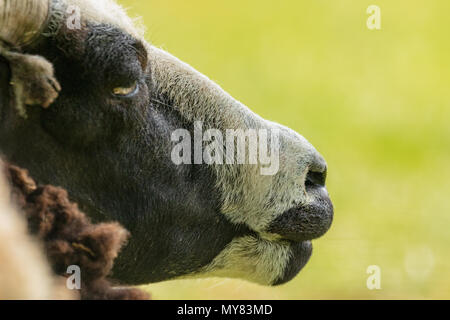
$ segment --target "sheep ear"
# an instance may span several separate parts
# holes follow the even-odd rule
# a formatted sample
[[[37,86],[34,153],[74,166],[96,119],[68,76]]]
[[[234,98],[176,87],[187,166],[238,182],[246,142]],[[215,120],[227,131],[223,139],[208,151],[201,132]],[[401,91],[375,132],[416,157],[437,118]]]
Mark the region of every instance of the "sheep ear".
[[[134,48],[136,49],[136,54],[137,52],[138,59],[144,72],[146,71],[148,63],[148,53],[146,48],[143,42],[139,40],[134,44]]]

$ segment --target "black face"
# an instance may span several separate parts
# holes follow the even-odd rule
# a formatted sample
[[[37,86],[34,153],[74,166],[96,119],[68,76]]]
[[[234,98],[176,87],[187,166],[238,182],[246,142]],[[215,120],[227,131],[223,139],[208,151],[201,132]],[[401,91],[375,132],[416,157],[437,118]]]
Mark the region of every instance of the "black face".
[[[13,110],[3,110],[0,142],[2,150],[8,159],[28,169],[31,175],[41,183],[62,186],[88,215],[98,221],[117,220],[131,232],[132,237],[116,263],[113,277],[128,283],[145,283],[158,281],[195,271],[210,262],[235,236],[248,233],[248,228],[231,225],[219,211],[218,193],[211,189],[215,176],[204,166],[175,166],[170,159],[170,133],[177,128],[186,127],[183,120],[163,104],[151,101],[164,101],[165,97],[152,97],[151,76],[148,72],[146,51],[141,43],[117,29],[105,26],[91,26],[84,33],[67,31],[63,36],[47,40],[34,50],[54,64],[56,75],[63,89],[54,104],[46,110],[36,107],[28,108],[28,120],[20,119]]]
[[[67,189],[72,199],[95,221],[118,221],[130,231],[131,239],[116,261],[113,277],[127,284],[141,284],[175,278],[184,275],[217,271],[219,276],[240,275],[249,280],[266,284],[280,284],[292,279],[307,262],[312,252],[311,240],[320,236],[331,226],[333,208],[325,188],[326,163],[317,152],[304,138],[284,127],[280,171],[275,177],[257,178],[248,166],[216,170],[209,165],[175,165],[171,158],[172,144],[171,134],[180,127],[194,132],[193,120],[198,116],[214,118],[209,125],[220,123],[231,128],[242,122],[246,125],[278,127],[256,116],[227,96],[214,85],[180,63],[154,51],[150,57],[144,44],[116,28],[104,25],[88,25],[82,30],[62,30],[55,36],[44,40],[26,52],[43,56],[52,63],[62,88],[58,98],[49,108],[27,107],[28,119],[21,118],[14,108],[3,107],[0,116],[0,150],[9,161],[27,169],[39,183],[56,185]],[[170,90],[181,93],[188,107],[182,113],[170,94]],[[203,109],[199,111],[195,105],[202,99]],[[228,112],[225,120],[220,118],[224,109]],[[224,211],[226,197],[228,207],[235,210]],[[220,105],[225,96],[226,104]],[[179,81],[168,90],[172,83]]]

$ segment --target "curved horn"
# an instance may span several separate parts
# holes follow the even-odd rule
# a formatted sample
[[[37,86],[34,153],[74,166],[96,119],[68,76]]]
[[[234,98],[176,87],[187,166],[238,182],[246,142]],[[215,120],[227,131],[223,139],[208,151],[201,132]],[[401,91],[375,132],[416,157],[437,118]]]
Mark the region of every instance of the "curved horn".
[[[50,6],[50,0],[0,0],[0,39],[10,45],[17,47],[22,46],[31,42],[37,38],[44,29],[46,25]]]

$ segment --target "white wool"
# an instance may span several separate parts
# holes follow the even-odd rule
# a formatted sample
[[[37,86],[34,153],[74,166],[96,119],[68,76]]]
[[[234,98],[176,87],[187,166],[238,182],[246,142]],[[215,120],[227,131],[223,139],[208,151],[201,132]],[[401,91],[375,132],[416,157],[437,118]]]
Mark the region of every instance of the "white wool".
[[[245,236],[240,238],[236,238],[209,264],[198,273],[203,277],[219,277],[242,278],[264,285],[275,283],[279,279],[283,277],[287,265],[292,255],[292,250],[288,244],[281,242],[270,241],[250,236]]]

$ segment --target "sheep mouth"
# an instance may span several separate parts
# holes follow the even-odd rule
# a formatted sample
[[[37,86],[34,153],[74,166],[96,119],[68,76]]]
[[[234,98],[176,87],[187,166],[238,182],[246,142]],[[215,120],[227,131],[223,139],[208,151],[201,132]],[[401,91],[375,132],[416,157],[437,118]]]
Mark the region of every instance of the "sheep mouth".
[[[268,228],[268,232],[279,235],[283,239],[299,243],[318,238],[325,234],[330,228],[332,223],[334,211],[332,202],[325,187],[319,186],[307,186],[307,193],[310,199],[308,203],[297,206],[286,211],[275,219]]]

